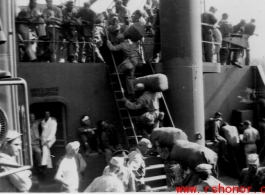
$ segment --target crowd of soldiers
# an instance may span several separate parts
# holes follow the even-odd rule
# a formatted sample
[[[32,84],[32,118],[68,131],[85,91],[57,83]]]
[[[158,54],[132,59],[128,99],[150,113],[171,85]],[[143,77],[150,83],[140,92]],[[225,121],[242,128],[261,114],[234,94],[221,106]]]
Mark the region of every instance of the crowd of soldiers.
[[[213,62],[214,60],[213,56],[217,55],[217,62],[219,62],[223,65],[228,65],[232,64],[242,69],[241,57],[246,49],[246,65],[249,65],[250,61],[249,47],[248,42],[248,37],[254,35],[255,27],[256,27],[255,23],[255,19],[253,19],[248,23],[243,19],[237,24],[233,26],[228,20],[229,16],[226,12],[222,14],[222,18],[218,23],[218,21],[214,14],[218,11],[213,5],[208,11],[202,14],[202,30],[203,52],[203,61],[208,62]],[[229,43],[226,39],[228,37],[236,37],[242,35],[246,35],[247,45],[244,47],[241,45]]]
[[[105,62],[105,51],[101,48],[106,42],[108,38],[113,45],[117,45],[122,42],[123,37],[117,35],[124,33],[133,23],[137,23],[147,28],[150,33],[155,33],[152,26],[159,4],[158,0],[148,0],[143,10],[137,10],[132,14],[127,7],[128,0],[115,0],[115,6],[107,8],[105,12],[97,14],[90,8],[92,1],[85,2],[83,7],[77,10],[74,7],[74,1],[67,1],[64,5],[54,6],[52,0],[46,0],[47,8],[40,10],[37,7],[37,0],[30,0],[29,5],[18,13],[16,20],[17,29],[20,46],[20,61],[43,62],[76,62],[80,63],[89,62]]]

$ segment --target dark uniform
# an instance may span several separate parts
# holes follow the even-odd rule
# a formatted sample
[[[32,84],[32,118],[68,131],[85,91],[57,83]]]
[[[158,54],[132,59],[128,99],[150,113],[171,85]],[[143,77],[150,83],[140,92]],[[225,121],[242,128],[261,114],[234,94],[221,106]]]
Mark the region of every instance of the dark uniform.
[[[113,125],[108,124],[107,127],[103,127],[102,129],[101,136],[101,141],[105,151],[106,159],[107,165],[112,157],[112,153],[116,151],[117,150],[121,149],[121,140],[116,129]]]
[[[62,10],[63,16],[63,28],[64,38],[69,42],[68,45],[67,50],[68,48],[68,55],[67,60],[70,62],[72,62],[76,60],[77,52],[78,52],[77,35],[77,31],[76,33],[77,26],[80,26],[81,24],[79,20],[78,22],[76,15],[77,15],[77,11],[75,9],[69,10],[68,11],[67,7]]]
[[[138,46],[135,42],[131,42],[128,40],[124,40],[123,42],[118,45],[114,46],[112,45],[110,41],[107,42],[108,44],[109,49],[112,51],[123,51],[124,57],[125,60],[122,63],[118,68],[119,73],[124,72],[125,74],[125,81],[128,94],[129,95],[135,95],[133,83],[134,78],[134,74],[136,67],[138,64],[140,60],[139,52],[138,50]]]
[[[100,154],[100,146],[98,136],[98,134],[93,131],[92,132],[93,127],[90,125],[83,125],[82,127],[78,128],[78,131],[80,134],[81,139],[85,146],[86,150],[86,155],[90,155],[89,154],[94,144],[96,148],[95,148]],[[90,130],[92,131],[87,132],[86,130]]]
[[[96,16],[96,14],[93,10],[85,8],[80,8],[78,11],[76,16],[77,18],[81,18],[82,24],[82,25],[79,30],[78,34],[78,38],[80,49],[79,47],[78,61],[81,62],[83,54],[85,53],[86,57],[86,62],[92,62],[93,50],[93,29]],[[84,45],[84,41],[86,42]]]
[[[213,44],[209,43],[203,43],[203,60],[206,62],[212,62],[213,54]],[[209,42],[213,42],[212,31],[213,26],[208,26],[202,25],[202,40],[205,41]],[[217,21],[217,20],[213,13],[209,11],[202,14],[201,19],[202,23],[205,23],[210,25],[214,25]]]
[[[47,34],[44,40],[49,42],[39,44],[38,53],[39,56],[42,57],[41,55],[43,54],[48,56],[48,61],[53,62],[57,60],[57,55],[56,55],[60,45],[59,41],[62,41],[61,28],[63,15],[62,17],[62,10],[56,7],[57,6],[52,6],[52,8],[47,8],[43,10],[43,14],[44,20],[46,24],[46,32]]]
[[[252,36],[254,34],[256,26],[254,22],[256,21],[253,19],[252,18],[251,22],[246,24],[244,28],[245,28],[244,31],[245,31],[244,33],[250,36]],[[250,50],[248,47],[246,50],[246,65],[250,65]]]
[[[227,41],[222,41],[222,47],[220,51],[220,63],[223,65],[228,64],[227,61],[228,63],[229,52],[229,48],[228,50],[229,43],[225,42]],[[219,29],[222,35],[223,39],[229,35],[229,33],[232,33],[232,24],[231,24],[226,20],[222,20],[217,24],[221,27]]]
[[[243,52],[243,48],[240,46],[232,44],[232,47],[236,49],[232,50],[233,52],[232,64],[235,65],[241,65],[240,60],[240,58]],[[240,23],[234,26],[233,27],[233,33],[242,34],[244,34],[244,30],[245,22],[243,19]]]

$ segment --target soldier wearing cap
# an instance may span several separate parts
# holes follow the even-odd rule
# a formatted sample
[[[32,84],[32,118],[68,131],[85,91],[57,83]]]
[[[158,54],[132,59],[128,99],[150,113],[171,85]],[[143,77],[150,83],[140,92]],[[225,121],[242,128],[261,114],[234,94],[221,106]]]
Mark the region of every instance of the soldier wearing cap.
[[[144,93],[134,102],[132,102],[126,98],[124,99],[126,107],[132,110],[136,110],[143,109],[147,112],[140,116],[139,120],[140,128],[142,131],[144,137],[149,138],[150,135],[153,129],[159,127],[159,120],[164,118],[164,113],[160,112],[159,111],[159,101],[162,97],[162,93],[158,92],[144,91],[145,87],[143,83],[138,83],[135,87],[134,91],[141,91]]]
[[[208,62],[212,62],[213,54],[213,47],[212,43],[208,43],[209,42],[213,42],[212,31],[213,27],[212,27],[217,21],[217,19],[214,14],[217,10],[215,7],[211,6],[208,12],[203,13],[201,17],[202,17],[201,21],[207,25],[202,25],[202,40],[208,42],[203,43],[203,61]]]
[[[102,120],[101,120],[97,122],[97,129],[99,132],[101,141],[104,148],[105,154],[105,159],[107,164],[108,164],[114,152],[115,152],[122,149],[121,143],[121,139],[118,133],[116,127],[115,129],[114,125],[109,124],[106,122]]]
[[[74,2],[70,0],[71,1],[67,1],[65,5],[66,7],[62,10],[63,16],[63,31],[66,41],[68,41],[68,47],[67,45],[68,55],[67,60],[70,62],[77,62],[76,59],[78,49],[77,38],[77,34],[76,29],[77,31],[77,26],[81,26],[81,21],[77,20],[77,12],[74,8]]]
[[[233,57],[231,62],[233,66],[234,65],[238,67],[241,68],[242,68],[241,61],[240,63],[241,56],[243,52],[243,48],[241,46],[233,44],[231,44],[231,46],[233,49],[232,48],[231,53],[233,53]],[[243,18],[238,24],[233,26],[233,33],[238,34],[244,34],[244,27],[246,23],[246,22]]]
[[[226,159],[227,151],[227,142],[225,138],[224,138],[219,134],[221,130],[221,125],[223,121],[222,117],[221,119],[222,114],[220,112],[216,112],[213,118],[210,118],[208,122],[208,126],[206,128],[206,134],[208,140],[211,140],[220,144],[220,150],[221,157],[222,157],[224,161],[229,161]]]
[[[222,35],[222,38],[228,37],[230,33],[232,33],[233,28],[231,23],[229,22],[228,21],[228,17],[229,17],[227,13],[223,13],[222,15],[222,19],[221,20],[218,24],[220,27],[219,29]],[[228,64],[229,50],[228,48],[229,44],[228,42],[224,41],[222,41],[222,48],[220,50],[220,61],[221,65],[225,65]]]
[[[144,157],[147,153],[152,147],[151,141],[145,138],[143,138],[139,141],[137,149],[136,150],[131,152],[128,157],[129,157],[129,167],[133,172],[135,174],[135,178],[136,184],[140,184],[138,183],[144,184],[144,178],[146,170],[146,166],[145,164]]]
[[[132,24],[130,16],[127,14],[124,16],[124,23],[122,26],[121,24],[120,33],[124,33]]]
[[[256,142],[260,140],[260,136],[258,130],[254,128],[251,126],[251,122],[248,120],[247,120],[243,122],[244,126],[243,139],[241,140],[244,145],[244,150],[247,158],[248,153],[249,154],[257,153],[257,146]]]
[[[68,143],[66,147],[66,153],[59,165],[59,167],[55,176],[54,179],[62,184],[61,188],[61,192],[76,193],[78,192],[79,182],[79,172],[84,171],[86,164],[83,158],[79,160],[83,160],[81,165],[80,161],[76,160],[76,157],[79,151],[80,143],[77,141],[74,142]]]
[[[102,154],[102,150],[100,148],[99,138],[99,134],[98,132],[94,132],[98,129],[95,127],[91,126],[90,118],[86,115],[81,118],[82,125],[79,129],[78,127],[78,133],[79,131],[80,135],[82,141],[85,146],[86,151],[85,154],[87,156],[90,154],[91,150],[92,146],[93,148],[93,142],[95,146],[95,148],[99,154]]]
[[[213,187],[216,187],[216,190],[218,186],[222,186],[225,190],[226,185],[221,182],[214,177],[212,175],[212,165],[206,164],[199,164],[195,169],[196,172],[198,176],[201,180],[199,184],[197,185],[196,186],[197,191],[206,192],[215,192],[213,189]]]
[[[44,29],[44,21],[41,17],[41,13],[37,7],[37,0],[30,0],[29,2],[29,6],[19,12],[16,20],[18,21],[18,32],[19,34],[25,42],[25,47],[27,55],[28,55],[29,61],[36,61],[37,59],[36,54],[30,41],[30,37],[37,37],[37,34],[39,37],[47,35],[46,34],[46,32],[40,31],[38,34],[37,31],[39,29]]]
[[[32,186],[32,182],[30,178],[31,176],[31,171],[27,170],[21,172],[19,172],[2,177],[0,177],[0,192],[28,192]],[[21,137],[20,139],[21,134],[14,130],[8,130],[5,141],[1,147],[0,150],[0,163],[19,165],[16,161],[16,157],[20,156],[19,155],[19,151],[21,150]],[[14,170],[17,168],[12,168],[8,166],[0,166],[0,168],[1,172],[5,172]]]
[[[123,183],[118,179],[118,175],[123,166],[124,160],[123,158],[119,157],[112,157],[109,163],[109,171],[101,176],[96,178],[85,190],[84,192],[125,192],[124,189]]]
[[[84,62],[92,62],[93,50],[93,29],[95,21],[96,15],[96,13],[92,10],[90,8],[90,1],[86,1],[85,3],[84,1],[84,7],[80,8],[77,12],[77,13],[76,17],[81,19],[82,23],[82,25],[78,30],[79,54],[78,52],[78,62],[81,63],[83,62],[82,59],[83,55],[85,55],[85,60]],[[85,40],[85,44],[84,42]]]
[[[120,174],[119,172],[118,177],[122,183],[123,183],[125,192],[135,192],[136,190],[135,181],[135,177],[131,170],[129,169],[127,165],[128,157],[129,152],[126,150],[119,150],[113,153],[113,157],[117,157],[125,159],[124,160],[124,165],[120,171]],[[103,172],[103,175],[109,172],[109,166],[106,166]]]
[[[39,43],[38,54],[39,59],[44,53],[48,55],[48,61],[53,62],[54,62],[58,59],[56,50],[59,46],[60,45],[59,41],[60,41],[62,37],[61,32],[62,18],[63,20],[62,10],[59,8],[53,5],[53,0],[46,0],[47,7],[43,11],[43,17],[46,24],[46,32],[47,34],[44,40],[48,42],[44,43]]]
[[[252,187],[251,191],[255,191],[256,185],[260,182],[257,180],[259,180],[257,176],[256,175],[258,170],[260,166],[259,160],[259,156],[256,154],[248,154],[246,160],[247,158],[247,163],[248,167],[243,169],[242,170],[240,174],[239,181],[239,185],[242,186],[248,187],[250,186]],[[258,190],[260,189],[259,187]]]
[[[118,15],[119,22],[124,23],[124,16],[126,15],[130,15],[129,10],[121,3],[123,3],[122,0],[117,0],[115,5],[116,9],[116,12]]]
[[[134,93],[135,95],[133,83],[134,77],[134,73],[137,66],[140,63],[141,59],[139,52],[139,44],[130,40],[128,35],[125,35],[124,38],[123,42],[122,42],[118,45],[113,45],[108,39],[107,44],[108,48],[112,51],[122,51],[123,53],[124,59],[122,63],[118,66],[118,72],[120,73],[124,73],[125,75],[125,82],[128,95],[130,98],[134,98]]]

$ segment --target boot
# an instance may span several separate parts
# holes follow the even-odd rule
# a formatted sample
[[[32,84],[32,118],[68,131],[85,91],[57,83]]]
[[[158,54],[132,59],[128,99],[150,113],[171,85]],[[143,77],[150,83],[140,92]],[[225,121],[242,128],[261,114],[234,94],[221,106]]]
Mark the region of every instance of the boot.
[[[0,79],[5,78],[10,78],[11,77],[11,73],[8,71],[0,70]]]

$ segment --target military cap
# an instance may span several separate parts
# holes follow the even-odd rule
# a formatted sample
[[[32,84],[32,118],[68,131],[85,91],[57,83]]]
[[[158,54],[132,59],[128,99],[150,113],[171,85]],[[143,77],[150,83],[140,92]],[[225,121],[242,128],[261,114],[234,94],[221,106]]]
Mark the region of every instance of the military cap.
[[[80,143],[77,141],[73,141],[75,142],[71,142],[67,144],[66,148],[66,152],[68,153],[72,153],[80,147]]]
[[[219,112],[217,112],[216,111],[215,116],[221,116],[223,115]]]
[[[89,5],[92,3],[90,1],[86,1],[85,3],[84,1],[84,4]]]
[[[126,150],[119,150],[113,153],[113,157],[119,157],[128,158],[128,156],[129,152]]]
[[[246,120],[242,123],[245,125],[251,125],[251,122],[248,120]]]
[[[120,168],[122,168],[124,163],[124,159],[120,157],[112,157],[110,161],[110,164],[116,166]]]
[[[150,149],[151,147],[152,149],[152,145],[150,141],[151,140],[145,139],[147,138],[143,138],[139,141],[138,145],[139,145],[145,146]]]
[[[15,139],[21,136],[23,134],[21,134],[14,130],[8,130],[7,134],[6,135],[6,141],[10,141]]]
[[[66,2],[65,5],[66,6],[67,6],[72,3],[75,3],[71,0],[70,0]]]

